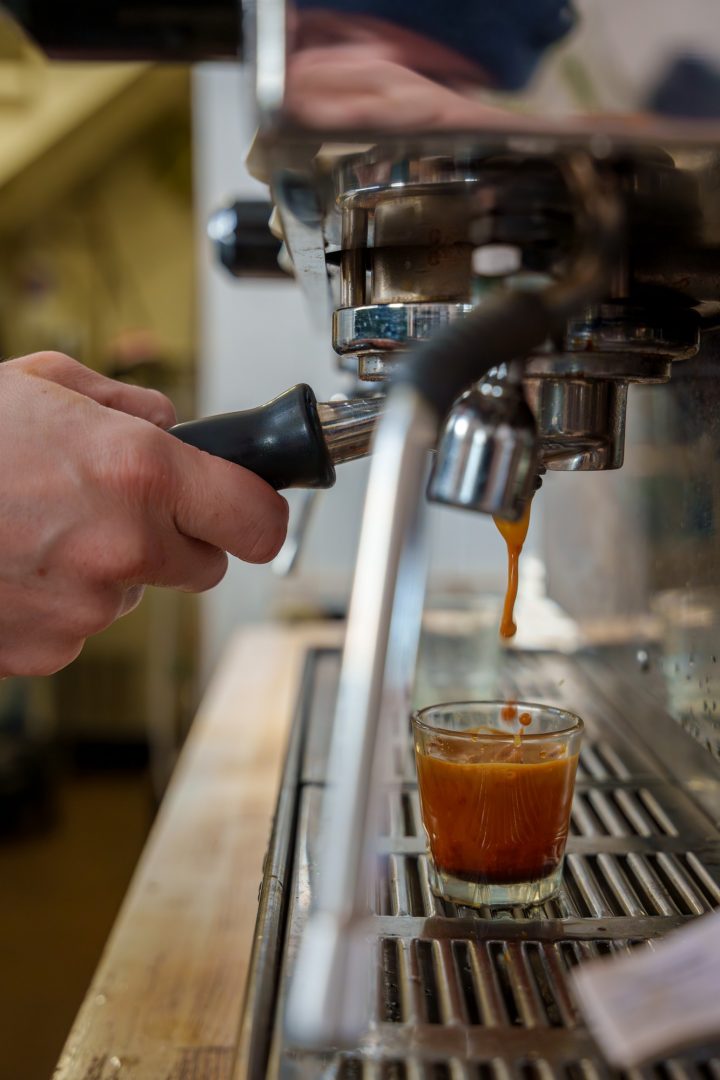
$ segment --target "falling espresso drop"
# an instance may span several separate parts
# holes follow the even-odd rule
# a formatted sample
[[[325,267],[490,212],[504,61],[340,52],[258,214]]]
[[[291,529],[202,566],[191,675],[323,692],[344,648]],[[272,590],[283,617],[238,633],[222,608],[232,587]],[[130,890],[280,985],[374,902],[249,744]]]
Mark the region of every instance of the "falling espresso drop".
[[[515,522],[509,522],[494,516],[495,524],[506,542],[508,555],[508,580],[500,631],[501,638],[507,639],[513,637],[518,629],[514,620],[514,609],[518,588],[519,564],[519,556],[526,538],[530,519],[530,501],[528,501],[521,518]]]

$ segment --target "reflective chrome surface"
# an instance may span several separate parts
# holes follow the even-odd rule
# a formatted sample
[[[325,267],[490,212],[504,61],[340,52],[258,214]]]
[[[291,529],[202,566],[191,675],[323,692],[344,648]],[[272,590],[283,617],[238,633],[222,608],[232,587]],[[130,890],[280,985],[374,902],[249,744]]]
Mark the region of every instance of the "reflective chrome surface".
[[[379,396],[333,400],[323,403],[319,403],[317,408],[324,438],[333,464],[339,464],[363,457],[369,453],[372,439],[378,419],[384,407],[384,396]]]
[[[428,487],[428,496],[432,502],[497,515],[506,520],[518,520],[534,490],[538,467],[538,440],[533,416],[526,402],[520,385],[506,381],[502,383],[488,380],[464,394],[450,412],[441,435]]]
[[[352,147],[332,148],[314,158],[302,184],[297,171],[281,170],[276,192],[282,214],[290,193],[288,244],[311,303],[333,296],[333,344],[343,364],[368,383],[392,377],[408,348],[472,312],[501,290],[543,290],[564,279],[586,229],[563,154],[532,151],[500,153],[498,147],[465,141],[464,153],[413,155],[381,146],[359,151]],[[713,222],[720,214],[709,191],[717,190],[713,168],[706,157],[684,159],[656,150],[610,150],[593,165],[598,178],[615,191],[625,216],[626,238],[602,303],[570,313],[562,335],[538,348],[527,360],[526,395],[539,425],[544,457],[555,471],[617,469],[623,462],[624,410],[629,383],[667,381],[674,363],[692,356],[698,349],[700,319],[691,306],[720,294],[710,272],[698,273],[698,259],[711,266]],[[678,261],[672,273],[668,270],[666,251],[678,247]],[[654,252],[662,253],[657,268],[652,272]],[[299,216],[305,230],[297,243]]]
[[[545,377],[525,379],[525,393],[536,422],[541,449],[540,456],[543,465],[554,471],[595,471],[621,468],[624,459],[625,413],[627,398],[627,383],[619,381]]]
[[[343,307],[336,309],[333,315],[333,346],[339,354],[357,357],[359,378],[370,381],[388,378],[392,373],[396,360],[401,359],[402,350],[414,342],[424,340],[441,328],[472,311],[472,304],[452,304],[431,302],[417,303],[403,303],[397,302],[349,308]]]
[[[669,361],[686,359],[696,354],[699,344],[698,318],[682,304],[669,301],[657,307],[635,302],[617,302],[600,305],[568,320],[563,347],[566,353],[575,355],[574,366],[567,362],[566,371],[573,370],[579,374],[595,374],[599,377],[622,377],[625,372],[636,381],[648,382],[663,381],[670,376]],[[602,365],[609,358],[614,358],[616,367],[603,370]],[[597,360],[595,354],[599,354],[604,360]]]

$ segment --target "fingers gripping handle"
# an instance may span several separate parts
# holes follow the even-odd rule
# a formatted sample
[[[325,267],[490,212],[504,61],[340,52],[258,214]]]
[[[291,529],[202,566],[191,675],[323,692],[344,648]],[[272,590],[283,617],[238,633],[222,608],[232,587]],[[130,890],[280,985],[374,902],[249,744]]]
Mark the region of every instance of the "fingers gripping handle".
[[[176,425],[169,432],[192,446],[242,466],[255,473],[277,490],[294,487],[305,488],[329,488],[335,483],[335,470],[323,436],[315,395],[307,384],[299,384],[258,408],[213,416]]]

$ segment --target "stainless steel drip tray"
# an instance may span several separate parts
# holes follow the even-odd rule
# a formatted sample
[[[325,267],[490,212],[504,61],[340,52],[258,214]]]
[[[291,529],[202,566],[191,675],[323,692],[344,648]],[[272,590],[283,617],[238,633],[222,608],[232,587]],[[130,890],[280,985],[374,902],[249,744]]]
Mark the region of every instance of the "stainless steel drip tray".
[[[507,653],[502,685],[520,699],[542,700],[574,709],[586,719],[587,731],[580,761],[563,885],[559,895],[541,907],[475,911],[441,901],[430,891],[409,733],[395,745],[396,788],[387,794],[375,906],[367,931],[377,962],[372,1038],[365,1046],[339,1052],[329,1048],[312,1053],[286,1045],[280,1019],[299,938],[313,898],[316,841],[333,692],[338,672],[338,655],[326,653],[315,655],[301,718],[305,733],[290,752],[269,869],[258,929],[261,944],[277,932],[275,961],[255,964],[239,1060],[245,1075],[380,1080],[491,1080],[596,1077],[609,1073],[574,1004],[567,973],[588,958],[627,951],[720,904],[720,831],[689,791],[701,791],[705,806],[720,810],[720,770],[669,718],[639,703],[631,687],[600,657],[570,659],[554,654]],[[720,1080],[720,1040],[717,1044],[641,1071],[662,1080]],[[662,761],[643,739],[648,723],[651,737],[662,739]],[[267,903],[279,887],[287,903]]]

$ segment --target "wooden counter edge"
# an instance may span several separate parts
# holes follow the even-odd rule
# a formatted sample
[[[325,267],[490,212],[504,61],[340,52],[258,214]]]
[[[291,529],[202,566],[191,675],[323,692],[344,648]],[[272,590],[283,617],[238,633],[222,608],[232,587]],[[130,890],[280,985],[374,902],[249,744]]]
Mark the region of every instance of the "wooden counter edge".
[[[94,977],[54,1073],[55,1080],[221,1080],[230,1077],[257,908],[258,891],[288,736],[308,648],[339,644],[342,630],[337,624],[314,623],[296,626],[264,625],[242,630],[232,641],[204,699]]]

